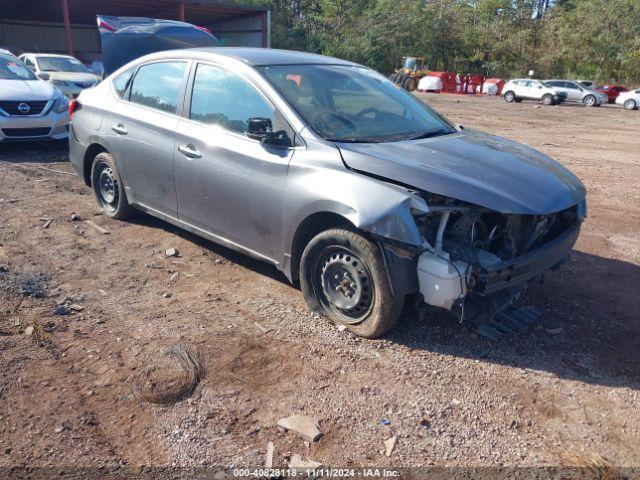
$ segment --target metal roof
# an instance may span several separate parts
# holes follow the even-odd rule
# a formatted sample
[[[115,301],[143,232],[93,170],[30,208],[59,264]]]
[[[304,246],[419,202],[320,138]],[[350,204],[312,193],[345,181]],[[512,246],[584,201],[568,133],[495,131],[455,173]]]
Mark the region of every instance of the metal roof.
[[[158,18],[179,19],[180,3],[184,3],[184,11],[188,22],[194,24],[207,25],[217,21],[246,16],[256,15],[268,11],[268,7],[227,3],[213,0],[160,0],[67,0],[71,22],[79,24],[95,24],[97,14],[120,16],[138,16]],[[61,4],[59,0],[3,0],[3,6],[0,10],[0,19],[27,20],[47,22],[62,22],[61,9]]]

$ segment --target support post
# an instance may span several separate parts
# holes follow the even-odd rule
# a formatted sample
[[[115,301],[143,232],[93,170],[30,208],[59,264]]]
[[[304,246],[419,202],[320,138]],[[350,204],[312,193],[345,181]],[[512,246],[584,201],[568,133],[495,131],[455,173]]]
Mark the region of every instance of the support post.
[[[262,20],[262,48],[266,48],[268,47],[267,40],[267,12],[263,11],[261,16]]]
[[[185,6],[184,1],[181,0],[179,3],[178,8],[178,15],[179,19],[181,22],[185,22]]]
[[[71,24],[69,14],[68,4],[67,0],[60,0],[61,8],[62,9],[64,25],[66,36],[68,53],[72,56],[74,55],[73,41],[72,36]]]

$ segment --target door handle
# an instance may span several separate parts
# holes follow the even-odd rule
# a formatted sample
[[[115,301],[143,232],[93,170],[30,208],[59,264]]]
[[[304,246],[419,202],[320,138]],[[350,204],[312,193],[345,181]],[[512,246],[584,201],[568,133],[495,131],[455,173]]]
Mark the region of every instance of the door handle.
[[[178,151],[184,155],[190,158],[200,158],[202,157],[202,153],[196,149],[196,147],[192,144],[182,146],[178,146]]]
[[[120,135],[124,135],[128,134],[128,131],[122,123],[120,123],[112,125],[111,129],[116,133]]]

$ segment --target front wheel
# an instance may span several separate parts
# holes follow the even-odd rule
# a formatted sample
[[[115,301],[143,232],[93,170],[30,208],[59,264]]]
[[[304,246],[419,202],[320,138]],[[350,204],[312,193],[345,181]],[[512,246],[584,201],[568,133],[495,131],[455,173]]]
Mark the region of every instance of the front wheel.
[[[596,100],[595,96],[591,95],[587,95],[583,100],[584,105],[589,106],[587,107],[592,107],[596,105]]]
[[[121,220],[131,217],[135,212],[128,202],[121,178],[114,161],[109,153],[104,152],[97,155],[93,162],[91,172],[91,185],[97,202],[105,216],[112,218]]]
[[[516,99],[514,92],[509,91],[505,93],[504,96],[505,101],[511,103],[515,101]]]
[[[633,110],[637,108],[637,106],[636,102],[632,99],[629,99],[625,101],[623,105],[625,109],[629,110]]]
[[[344,325],[355,334],[367,338],[378,338],[390,331],[395,324],[402,310],[404,298],[394,297],[384,264],[382,253],[378,247],[360,234],[353,231],[341,229],[330,229],[319,234],[311,240],[303,252],[300,264],[301,287],[308,305],[311,309],[329,318],[333,322]]]
[[[403,86],[407,91],[412,92],[416,90],[418,85],[417,79],[412,77],[408,77],[404,82]]]

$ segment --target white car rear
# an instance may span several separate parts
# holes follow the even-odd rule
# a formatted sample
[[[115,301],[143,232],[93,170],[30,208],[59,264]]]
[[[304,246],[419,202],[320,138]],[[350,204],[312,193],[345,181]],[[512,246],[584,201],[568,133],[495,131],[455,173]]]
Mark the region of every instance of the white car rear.
[[[69,120],[68,115],[68,101],[62,93],[54,86],[35,77],[18,58],[7,52],[0,52],[0,142],[16,140],[64,139],[68,137]]]
[[[637,89],[626,92],[622,92],[616,97],[615,104],[623,105],[625,109],[630,110],[634,110],[640,107],[640,89]]]

